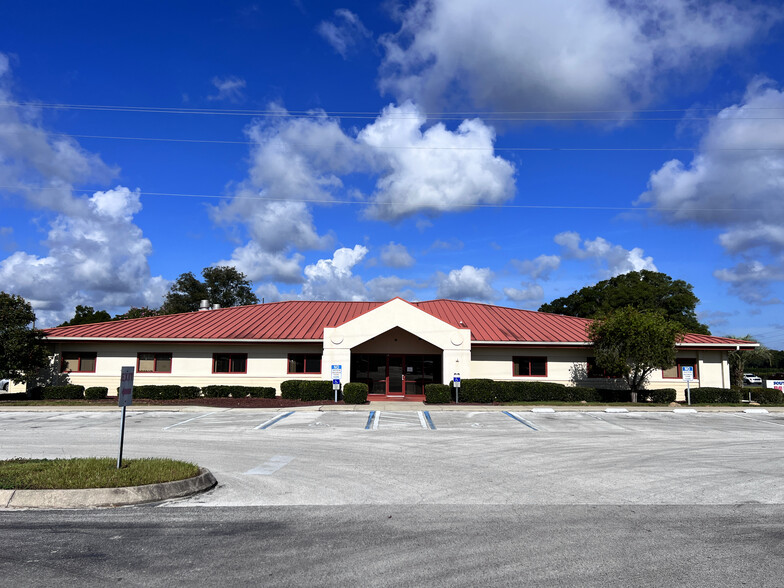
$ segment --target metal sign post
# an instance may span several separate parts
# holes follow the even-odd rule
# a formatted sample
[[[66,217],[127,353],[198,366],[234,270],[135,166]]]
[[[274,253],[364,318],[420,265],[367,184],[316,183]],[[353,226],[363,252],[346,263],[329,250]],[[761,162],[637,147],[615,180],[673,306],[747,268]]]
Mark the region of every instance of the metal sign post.
[[[121,379],[118,394],[118,405],[122,408],[121,427],[119,447],[119,452],[117,464],[117,469],[121,468],[124,439],[124,434],[126,415],[126,407],[132,404],[132,397],[134,373],[134,367],[125,366],[121,368]]]
[[[687,404],[691,406],[690,393],[690,383],[693,379],[694,374],[694,370],[693,366],[682,366],[682,377],[687,383]]]
[[[334,394],[334,401],[337,402],[338,400],[338,393],[340,389],[341,385],[342,373],[342,365],[331,365],[331,371],[332,379]]]
[[[453,376],[453,383],[455,390],[456,400],[456,404],[460,403],[459,402],[459,390],[461,385],[461,381],[460,374],[456,372]]]

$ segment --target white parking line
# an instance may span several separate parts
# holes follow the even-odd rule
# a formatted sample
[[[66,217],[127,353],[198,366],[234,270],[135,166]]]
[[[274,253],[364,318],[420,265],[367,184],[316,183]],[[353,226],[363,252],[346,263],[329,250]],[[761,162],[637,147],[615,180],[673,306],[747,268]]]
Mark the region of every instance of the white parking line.
[[[204,417],[212,415],[217,413],[219,411],[215,411],[210,413],[205,414],[185,420],[169,426],[163,428],[163,430],[167,430],[178,426]]]
[[[379,422],[381,411],[376,411],[375,414],[373,423],[372,428],[373,430],[377,430],[379,426]]]
[[[757,418],[750,417],[737,414],[732,415],[745,420],[749,420],[766,424],[770,424],[778,426],[784,426],[784,424],[776,422],[764,420]]]
[[[245,475],[271,475],[286,465],[293,461],[294,457],[290,456],[277,455],[272,457],[262,465],[245,472]]]
[[[421,425],[423,429],[427,429],[428,428],[424,415],[422,411],[418,411],[417,415],[418,414]]]

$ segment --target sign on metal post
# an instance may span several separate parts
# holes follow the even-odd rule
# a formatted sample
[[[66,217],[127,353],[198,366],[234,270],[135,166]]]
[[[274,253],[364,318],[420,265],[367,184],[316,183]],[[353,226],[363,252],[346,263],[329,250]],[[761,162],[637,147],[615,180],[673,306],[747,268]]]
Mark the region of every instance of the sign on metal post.
[[[126,407],[132,404],[132,397],[134,373],[134,367],[130,366],[125,366],[121,368],[121,375],[120,386],[118,392],[118,405],[122,408],[121,427],[118,459],[117,464],[117,469],[121,468],[124,438],[124,434],[126,415]]]
[[[694,366],[682,366],[682,376],[683,380],[687,382],[687,404],[690,405],[690,383],[694,378]]]
[[[334,399],[336,403],[338,400],[338,393],[340,389],[341,385],[342,373],[342,365],[331,365],[331,372],[334,394]]]
[[[461,384],[461,379],[460,374],[456,372],[453,376],[453,385],[455,389],[456,400],[456,404],[459,403],[459,391]]]

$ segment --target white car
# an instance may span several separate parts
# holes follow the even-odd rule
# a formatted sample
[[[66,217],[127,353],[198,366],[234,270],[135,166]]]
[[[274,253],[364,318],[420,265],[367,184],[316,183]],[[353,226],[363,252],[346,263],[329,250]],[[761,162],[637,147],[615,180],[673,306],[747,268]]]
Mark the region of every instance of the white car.
[[[743,383],[745,384],[762,385],[762,379],[754,374],[748,373],[743,373]]]
[[[4,392],[9,390],[10,384],[10,380],[8,379],[0,379],[0,392]]]

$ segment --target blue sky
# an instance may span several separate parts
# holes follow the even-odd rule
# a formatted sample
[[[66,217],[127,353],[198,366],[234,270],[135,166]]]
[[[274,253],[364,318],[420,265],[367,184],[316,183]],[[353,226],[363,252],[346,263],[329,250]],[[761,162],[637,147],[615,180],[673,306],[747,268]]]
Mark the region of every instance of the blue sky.
[[[268,2],[50,2],[0,3],[0,289],[30,299],[43,326],[69,319],[78,303],[119,313],[131,306],[157,306],[177,275],[217,264],[236,264],[264,299],[463,299],[531,309],[597,281],[635,269],[654,269],[694,284],[700,318],[718,335],[751,333],[775,349],[784,347],[784,13],[780,3],[663,1],[653,10],[646,1],[419,0],[399,3],[286,1]]]

